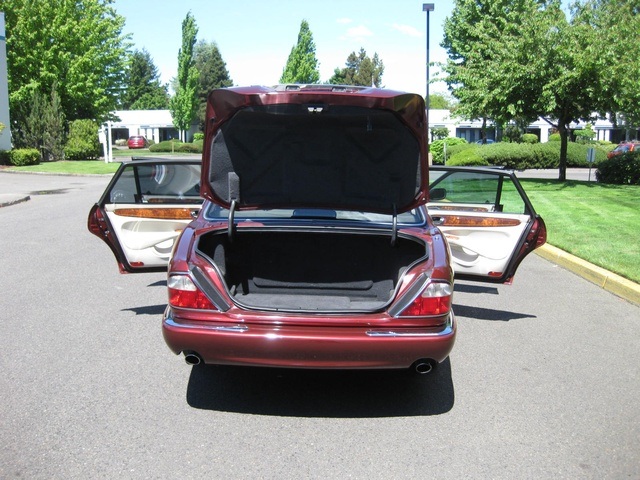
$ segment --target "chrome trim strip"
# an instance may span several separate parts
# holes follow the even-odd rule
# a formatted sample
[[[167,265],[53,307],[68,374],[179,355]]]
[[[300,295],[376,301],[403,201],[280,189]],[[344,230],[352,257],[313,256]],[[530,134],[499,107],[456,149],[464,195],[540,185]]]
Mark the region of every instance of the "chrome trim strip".
[[[374,330],[369,330],[364,333],[368,336],[373,337],[435,337],[451,335],[454,330],[454,318],[453,313],[450,313],[443,329],[437,332],[415,331]],[[235,333],[243,333],[249,331],[249,327],[245,325],[235,325],[227,326],[213,325],[202,322],[194,323],[196,322],[182,323],[177,322],[170,316],[166,316],[164,322],[167,326],[172,327],[192,329],[203,329],[222,332]]]
[[[365,335],[372,337],[436,337],[450,335],[454,332],[454,322],[453,313],[451,312],[448,317],[443,329],[437,332],[413,331],[408,331],[408,329],[399,329],[405,331],[383,330],[368,330]]]
[[[397,332],[392,330],[384,331],[367,331],[365,335],[372,337],[433,337],[449,335],[452,333],[453,329],[451,326],[446,326],[444,330],[437,332]]]
[[[237,333],[243,333],[248,331],[249,327],[245,325],[222,326],[218,325],[213,325],[202,322],[196,323],[188,322],[190,323],[179,323],[175,321],[172,317],[166,317],[164,322],[167,326],[180,328],[195,329],[202,329],[222,332]]]

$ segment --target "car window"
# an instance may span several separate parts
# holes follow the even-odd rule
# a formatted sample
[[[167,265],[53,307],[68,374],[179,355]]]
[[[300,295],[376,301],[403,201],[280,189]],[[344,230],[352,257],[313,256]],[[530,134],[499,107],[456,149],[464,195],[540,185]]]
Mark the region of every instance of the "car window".
[[[200,165],[188,164],[129,164],[121,171],[120,175],[109,191],[108,197],[111,203],[200,203],[204,200],[199,195],[200,177]]]
[[[430,178],[431,182],[430,187],[431,196],[429,210],[447,209],[448,205],[457,204],[464,204],[471,207],[475,211],[498,212],[521,214],[526,212],[526,205],[520,193],[510,177],[501,174],[460,171],[430,171]]]

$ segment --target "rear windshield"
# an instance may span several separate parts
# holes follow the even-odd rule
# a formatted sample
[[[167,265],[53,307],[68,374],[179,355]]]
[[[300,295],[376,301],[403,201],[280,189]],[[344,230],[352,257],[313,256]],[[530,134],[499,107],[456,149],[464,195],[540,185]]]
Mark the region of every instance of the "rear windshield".
[[[324,221],[328,220],[360,222],[375,224],[393,224],[393,216],[377,213],[354,211],[346,211],[326,209],[305,209],[277,209],[255,210],[244,210],[235,213],[234,217],[235,221],[250,220],[262,221],[277,220],[319,220]],[[398,224],[415,226],[425,224],[425,218],[421,209],[415,209],[402,213],[397,216]],[[230,211],[215,204],[210,204],[205,216],[209,221],[227,221]]]

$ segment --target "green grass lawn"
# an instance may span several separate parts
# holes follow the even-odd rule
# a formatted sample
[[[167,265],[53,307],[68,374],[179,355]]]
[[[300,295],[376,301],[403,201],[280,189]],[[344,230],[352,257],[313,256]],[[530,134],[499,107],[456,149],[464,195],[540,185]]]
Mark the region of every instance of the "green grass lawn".
[[[556,180],[528,179],[520,179],[522,184],[536,210],[544,218],[548,232],[548,243],[572,254],[636,282],[640,283],[640,186],[606,185],[593,182],[569,181],[563,183]]]
[[[105,163],[104,161],[90,160],[85,161],[66,161],[48,162],[35,165],[17,167],[13,166],[8,169],[12,171],[29,172],[64,174],[113,174],[121,164],[120,160],[109,163]]]

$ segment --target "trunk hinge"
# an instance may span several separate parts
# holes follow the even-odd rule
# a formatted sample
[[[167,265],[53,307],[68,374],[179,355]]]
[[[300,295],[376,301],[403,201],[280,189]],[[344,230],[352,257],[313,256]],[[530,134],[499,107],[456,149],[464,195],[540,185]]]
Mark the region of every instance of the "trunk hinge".
[[[395,203],[393,206],[392,231],[391,236],[391,246],[395,246],[397,238],[397,211]]]
[[[234,172],[229,172],[228,177],[228,186],[230,206],[229,208],[228,227],[228,234],[229,242],[232,243],[235,236],[235,220],[234,222],[235,211],[237,207],[237,202],[240,196],[240,181],[238,175]]]
[[[235,211],[237,204],[235,198],[231,203],[229,210],[228,223],[228,234],[229,242],[232,244],[235,236],[235,223],[234,219]]]

